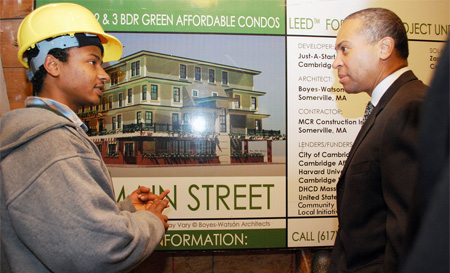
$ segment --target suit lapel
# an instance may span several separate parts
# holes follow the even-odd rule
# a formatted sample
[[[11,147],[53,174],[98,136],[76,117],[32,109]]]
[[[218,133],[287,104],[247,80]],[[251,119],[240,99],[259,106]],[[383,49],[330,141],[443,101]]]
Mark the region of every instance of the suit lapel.
[[[414,80],[417,80],[417,78],[412,71],[407,71],[400,76],[388,89],[383,95],[371,114],[365,122],[361,128],[353,144],[348,157],[345,164],[340,176],[339,181],[341,181],[341,178],[345,176],[345,174],[356,151],[365,137],[371,129],[375,122],[377,117],[397,91],[399,88],[407,82]]]

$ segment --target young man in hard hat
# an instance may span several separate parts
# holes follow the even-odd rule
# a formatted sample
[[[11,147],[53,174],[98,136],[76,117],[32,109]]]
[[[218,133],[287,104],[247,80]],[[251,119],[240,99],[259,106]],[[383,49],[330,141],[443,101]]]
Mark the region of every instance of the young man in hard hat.
[[[148,188],[140,187],[117,206],[110,176],[98,150],[85,133],[86,127],[75,114],[80,107],[99,104],[105,82],[110,79],[101,66],[104,61],[118,60],[122,53],[122,46],[119,40],[105,33],[90,11],[79,5],[65,3],[47,5],[35,10],[25,18],[18,30],[19,59],[24,66],[30,68],[35,97],[26,98],[26,108],[12,111],[3,116],[0,121],[1,251],[1,272],[124,272],[129,271],[147,258],[161,240],[168,226],[167,216],[161,214],[169,202],[164,198],[168,191],[158,196],[150,192]]]

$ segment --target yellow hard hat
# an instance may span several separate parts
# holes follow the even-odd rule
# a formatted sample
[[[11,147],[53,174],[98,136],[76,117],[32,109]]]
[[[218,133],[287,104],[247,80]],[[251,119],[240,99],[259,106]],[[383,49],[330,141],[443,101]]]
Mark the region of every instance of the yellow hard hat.
[[[118,60],[121,57],[123,48],[121,42],[113,36],[105,33],[93,14],[86,7],[71,3],[57,3],[44,5],[33,11],[27,16],[24,19],[19,27],[17,37],[19,49],[18,58],[22,65],[29,69],[28,62],[24,53],[29,49],[35,47],[37,43],[50,38],[54,38],[63,35],[68,35],[73,36],[77,33],[85,33],[97,35],[101,42],[104,48],[103,61],[106,62]]]

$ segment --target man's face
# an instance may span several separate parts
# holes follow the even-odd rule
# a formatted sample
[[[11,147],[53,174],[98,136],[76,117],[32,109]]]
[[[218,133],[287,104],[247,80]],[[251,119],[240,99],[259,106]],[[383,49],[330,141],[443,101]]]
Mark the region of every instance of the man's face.
[[[75,112],[83,106],[98,105],[102,96],[105,82],[109,80],[109,77],[102,67],[102,59],[100,47],[95,46],[85,46],[80,48],[74,47],[69,49],[69,57],[67,62],[61,62],[59,67],[60,71],[58,86],[62,94],[62,102],[71,108]]]
[[[339,81],[343,86],[344,90],[348,93],[353,93],[366,92],[370,95],[378,82],[378,78],[381,70],[379,64],[378,51],[378,42],[372,45],[367,42],[365,36],[358,31],[362,24],[361,19],[351,19],[344,22],[337,36],[335,48],[337,53],[333,64],[333,68],[338,70]]]

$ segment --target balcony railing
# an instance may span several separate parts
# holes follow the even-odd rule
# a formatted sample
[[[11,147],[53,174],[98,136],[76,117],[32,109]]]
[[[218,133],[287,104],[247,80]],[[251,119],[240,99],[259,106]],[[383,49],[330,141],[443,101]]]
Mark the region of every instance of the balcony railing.
[[[151,124],[147,123],[141,123],[135,124],[131,124],[123,125],[123,132],[128,133],[139,132],[144,131],[156,133],[167,133],[188,134],[193,134],[192,126],[189,124],[159,124],[155,123]],[[201,133],[205,135],[213,134],[214,130],[211,130]]]
[[[279,130],[264,130],[248,129],[247,132],[248,135],[251,136],[271,137],[280,137],[281,135],[281,131]]]
[[[148,123],[134,123],[130,124],[124,124],[123,127],[123,132],[126,133],[130,133],[144,131],[156,133],[159,132],[169,132],[186,134],[191,133],[191,126],[189,125],[166,124]]]
[[[93,136],[98,135],[105,135],[119,133],[121,132],[126,133],[143,132],[143,131],[155,133],[165,133],[188,134],[193,134],[191,125],[187,124],[178,125],[170,124],[144,123],[139,123],[137,124],[133,123],[131,124],[124,124],[122,130],[118,129],[109,131],[105,130],[99,132],[91,128],[87,135]],[[247,129],[247,134],[245,133],[245,129],[241,130],[231,129],[231,136],[241,136],[272,137],[281,137],[281,130],[265,130]],[[206,135],[213,134],[213,130],[212,132],[202,133]]]

